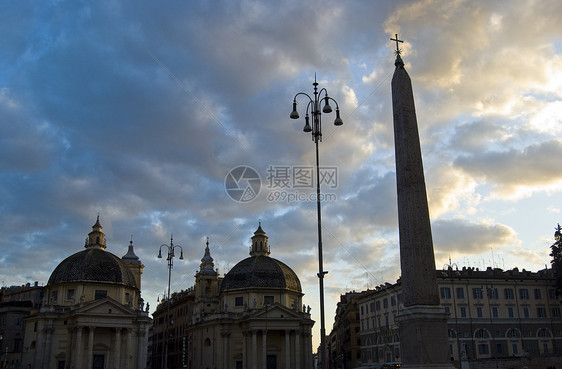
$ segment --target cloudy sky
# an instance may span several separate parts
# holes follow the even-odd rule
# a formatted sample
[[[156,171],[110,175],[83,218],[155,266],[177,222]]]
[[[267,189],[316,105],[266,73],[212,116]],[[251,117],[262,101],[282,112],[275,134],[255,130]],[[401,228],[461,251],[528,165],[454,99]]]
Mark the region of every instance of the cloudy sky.
[[[306,99],[299,97],[300,120],[289,120],[293,98],[298,91],[312,94],[314,77],[338,103],[344,126],[333,127],[334,113],[324,115],[320,161],[333,175],[321,188],[327,197],[322,206],[326,296],[326,323],[329,332],[339,294],[392,282],[400,275],[390,79],[394,70],[394,44],[388,39],[399,33],[404,61],[413,83],[430,208],[437,268],[450,260],[458,266],[541,269],[550,262],[549,251],[562,206],[562,3],[558,1],[326,1],[284,1],[272,3],[256,1],[87,2],[83,1],[5,2],[0,7],[0,277],[3,286],[36,281],[44,285],[58,262],[82,248],[98,213],[108,240],[107,251],[123,256],[132,237],[136,252],[144,264],[142,294],[154,309],[158,294],[166,293],[167,262],[156,258],[159,246],[171,240],[183,247],[185,260],[176,260],[172,278],[172,291],[191,287],[208,238],[216,267],[223,274],[248,255],[250,238],[260,222],[270,238],[271,256],[289,264],[298,274],[315,320],[319,323],[316,205],[304,177],[292,173],[309,173],[315,162],[314,147],[310,134],[303,133]],[[224,186],[230,172],[229,184],[248,189],[250,181],[236,179],[238,166],[253,169],[260,179],[259,194],[236,201],[237,192]],[[317,345],[320,326],[317,322],[314,333]]]

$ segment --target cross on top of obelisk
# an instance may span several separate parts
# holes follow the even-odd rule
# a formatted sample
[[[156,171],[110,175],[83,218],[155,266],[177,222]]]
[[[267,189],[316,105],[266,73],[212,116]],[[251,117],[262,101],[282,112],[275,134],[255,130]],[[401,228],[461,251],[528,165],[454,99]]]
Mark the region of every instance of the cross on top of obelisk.
[[[396,49],[395,53],[397,56],[401,54],[401,49],[399,47],[399,43],[403,43],[404,41],[399,39],[398,36],[398,34],[395,34],[395,38],[390,38],[391,41],[395,41],[396,43]]]

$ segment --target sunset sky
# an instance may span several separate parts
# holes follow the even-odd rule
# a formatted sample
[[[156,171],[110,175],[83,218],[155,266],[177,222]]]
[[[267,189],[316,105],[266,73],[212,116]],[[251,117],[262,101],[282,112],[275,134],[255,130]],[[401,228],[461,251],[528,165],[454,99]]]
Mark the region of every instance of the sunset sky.
[[[83,249],[85,239],[98,214],[108,241],[107,251],[123,257],[132,236],[136,253],[144,264],[142,295],[154,311],[158,294],[166,293],[167,261],[156,258],[159,246],[171,240],[183,247],[185,260],[175,260],[171,291],[191,288],[208,238],[215,265],[223,275],[249,254],[250,240],[260,221],[270,240],[271,256],[291,266],[299,276],[314,320],[314,348],[319,342],[319,312],[316,202],[309,196],[316,191],[289,175],[293,169],[311,170],[316,160],[311,135],[302,132],[306,101],[299,97],[300,120],[289,120],[293,98],[298,91],[312,94],[314,77],[338,103],[344,123],[340,128],[332,124],[336,114],[324,114],[320,164],[332,169],[334,181],[322,184],[322,192],[329,196],[322,206],[327,332],[331,329],[338,295],[394,282],[400,276],[391,91],[396,45],[389,39],[398,33],[407,70],[412,79],[430,209],[437,269],[450,261],[460,267],[540,270],[550,263],[549,253],[555,227],[562,219],[562,1],[459,1],[230,1],[103,2],[69,1],[3,2],[0,8],[0,282],[6,286],[36,281],[46,285],[51,272],[64,258]],[[254,199],[235,201],[225,189],[225,178],[236,167],[252,168],[259,176],[259,192]]]

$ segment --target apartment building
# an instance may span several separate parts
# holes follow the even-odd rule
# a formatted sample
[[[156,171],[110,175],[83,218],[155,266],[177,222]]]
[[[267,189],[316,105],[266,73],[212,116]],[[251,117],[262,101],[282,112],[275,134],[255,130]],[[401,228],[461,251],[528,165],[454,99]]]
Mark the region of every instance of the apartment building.
[[[562,364],[562,333],[561,298],[555,294],[553,271],[549,268],[536,272],[515,269],[504,271],[497,268],[489,268],[483,271],[473,268],[450,268],[436,271],[441,303],[445,311],[450,314],[448,323],[449,341],[448,351],[453,364],[459,368],[468,365],[473,368],[491,365],[496,368],[536,367],[541,368]],[[394,284],[387,283],[372,290],[364,291],[358,301],[360,321],[361,351],[361,365],[377,367],[400,362],[400,339],[396,319],[401,307],[401,285],[399,280]]]

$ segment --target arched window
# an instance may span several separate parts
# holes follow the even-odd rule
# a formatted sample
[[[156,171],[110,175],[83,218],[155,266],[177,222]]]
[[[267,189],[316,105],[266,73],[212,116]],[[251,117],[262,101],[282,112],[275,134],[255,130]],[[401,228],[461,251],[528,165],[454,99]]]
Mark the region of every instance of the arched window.
[[[475,339],[489,339],[490,337],[488,330],[484,329],[479,329],[475,331],[474,336]]]
[[[457,332],[453,329],[449,329],[448,332],[448,336],[450,339],[454,339],[457,338]]]
[[[204,342],[204,346],[208,347],[211,346],[211,342],[209,338],[206,338]]]
[[[547,328],[539,328],[537,331],[537,337],[542,338],[551,338],[552,336],[552,335],[551,331]]]
[[[506,334],[506,338],[521,338],[521,332],[516,328],[511,328],[507,330]]]

